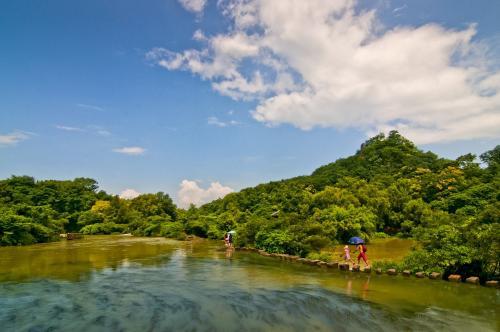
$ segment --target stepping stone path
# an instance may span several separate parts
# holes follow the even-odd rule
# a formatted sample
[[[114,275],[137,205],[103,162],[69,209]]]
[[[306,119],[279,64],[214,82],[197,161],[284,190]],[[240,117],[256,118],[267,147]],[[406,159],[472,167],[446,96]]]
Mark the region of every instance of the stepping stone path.
[[[337,268],[344,271],[349,271],[351,266],[347,263],[331,262],[326,262],[319,260],[313,260],[292,255],[285,254],[269,253],[265,251],[254,248],[248,248],[242,247],[240,248],[235,248],[238,250],[258,253],[260,255],[267,257],[272,257],[287,261],[294,261],[313,266],[317,266],[327,268]],[[365,267],[362,271],[359,265],[352,266],[352,272],[358,272],[371,273],[371,267]],[[462,282],[462,276],[457,274],[450,274],[447,279],[451,282]],[[472,276],[464,280],[468,283],[478,285],[480,284],[480,279],[476,276]],[[499,280],[490,280],[485,282],[485,286],[495,288],[499,287]],[[441,273],[436,272],[432,272],[428,277],[431,279],[441,279]],[[394,276],[398,274],[397,269],[389,269],[385,272],[389,275]],[[425,278],[425,273],[421,271],[415,273],[415,278]],[[411,271],[405,270],[401,272],[404,277],[411,277]],[[383,274],[382,268],[378,268],[374,271],[379,275]]]

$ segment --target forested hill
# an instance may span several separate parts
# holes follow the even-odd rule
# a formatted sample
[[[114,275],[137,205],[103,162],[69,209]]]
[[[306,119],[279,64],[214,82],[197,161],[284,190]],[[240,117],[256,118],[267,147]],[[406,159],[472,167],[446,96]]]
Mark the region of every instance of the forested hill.
[[[321,185],[334,184],[342,178],[347,176],[360,178],[369,181],[376,179],[381,179],[385,176],[394,177],[411,177],[417,168],[426,169],[430,170],[434,172],[441,170],[448,166],[459,166],[456,161],[440,158],[432,152],[423,152],[416,147],[413,143],[400,135],[396,132],[391,132],[387,138],[382,134],[374,137],[362,144],[360,149],[352,156],[344,159],[340,159],[332,163],[321,167],[314,171],[311,177],[313,181]]]
[[[469,264],[479,264],[483,270],[493,271],[498,269],[499,256],[500,180],[499,172],[500,158],[500,146],[479,156],[485,167],[480,167],[475,155],[468,154],[453,160],[443,159],[430,152],[423,152],[397,132],[392,132],[387,136],[379,135],[365,142],[353,156],[339,160],[319,168],[310,175],[260,185],[230,194],[223,198],[200,207],[188,210],[184,218],[187,232],[219,239],[225,230],[236,229],[238,245],[254,246],[272,252],[283,252],[305,256],[337,243],[344,243],[350,236],[361,236],[367,239],[389,235],[417,238],[423,245],[423,250],[417,251],[408,259],[413,267],[418,265],[420,269],[457,267]]]
[[[125,200],[98,190],[96,180],[81,178],[70,181],[37,181],[27,176],[16,176],[0,181],[0,245],[27,244],[54,240],[60,232],[79,231],[88,234],[132,233],[136,235],[174,237],[182,240],[188,234],[220,240],[225,232],[235,229],[237,245],[253,246],[271,252],[295,254],[303,256],[315,255],[335,244],[344,243],[350,236],[361,236],[368,240],[389,235],[416,238],[421,244],[421,249],[412,253],[404,262],[407,268],[445,270],[473,268],[476,272],[494,274],[500,269],[500,146],[481,154],[482,168],[474,155],[468,154],[453,160],[443,159],[430,152],[423,152],[397,132],[391,132],[387,137],[381,134],[365,142],[353,156],[341,159],[317,169],[311,175],[263,184],[234,193],[198,208],[193,206],[187,210],[177,209],[168,195],[163,193],[145,194],[131,200]]]

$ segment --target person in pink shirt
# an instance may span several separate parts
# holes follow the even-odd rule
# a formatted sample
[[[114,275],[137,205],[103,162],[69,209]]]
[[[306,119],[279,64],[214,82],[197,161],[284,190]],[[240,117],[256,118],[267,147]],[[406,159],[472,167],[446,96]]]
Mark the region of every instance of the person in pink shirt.
[[[345,245],[344,248],[344,252],[343,257],[346,262],[350,262],[354,264],[354,263],[350,255],[350,249],[348,245]]]

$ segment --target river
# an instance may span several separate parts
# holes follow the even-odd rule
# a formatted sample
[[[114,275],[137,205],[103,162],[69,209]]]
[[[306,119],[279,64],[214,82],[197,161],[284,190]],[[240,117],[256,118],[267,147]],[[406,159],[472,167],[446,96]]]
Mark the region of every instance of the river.
[[[270,331],[399,331],[403,330],[454,331],[496,331],[499,327],[498,309],[500,291],[479,286],[421,279],[338,271],[285,262],[245,252],[226,253],[219,242],[201,240],[184,242],[160,238],[140,238],[121,236],[92,236],[84,239],[21,247],[0,247],[0,331]]]

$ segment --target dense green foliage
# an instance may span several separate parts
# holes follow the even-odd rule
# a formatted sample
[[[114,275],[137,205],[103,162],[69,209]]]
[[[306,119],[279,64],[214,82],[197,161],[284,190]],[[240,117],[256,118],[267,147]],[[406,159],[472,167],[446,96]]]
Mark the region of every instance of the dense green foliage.
[[[401,267],[417,270],[438,270],[446,273],[459,272],[463,274],[495,274],[499,271],[500,239],[499,221],[500,215],[500,146],[481,155],[485,168],[475,161],[476,157],[470,154],[451,160],[441,158],[430,152],[422,152],[414,144],[395,132],[391,132],[387,137],[381,134],[365,142],[356,154],[319,168],[310,175],[260,185],[234,193],[196,209],[192,208],[182,217],[188,232],[211,238],[220,238],[225,231],[234,228],[237,232],[237,245],[252,246],[272,252],[306,255],[315,255],[321,249],[337,243],[345,243],[351,236],[359,236],[368,239],[386,234],[415,238],[421,242],[421,247],[406,258]]]
[[[0,245],[26,244],[49,241],[62,231],[80,231],[86,234],[106,234],[130,232],[135,235],[152,236],[163,236],[182,239],[188,234],[220,240],[228,230],[236,230],[236,245],[251,246],[273,252],[319,257],[321,249],[345,242],[352,236],[360,236],[368,240],[387,235],[416,238],[421,245],[397,267],[423,271],[437,270],[447,273],[498,275],[500,260],[500,146],[481,155],[482,167],[476,160],[476,156],[468,154],[453,160],[443,159],[430,152],[424,152],[395,131],[386,136],[381,134],[365,142],[355,154],[319,168],[310,175],[260,185],[233,193],[198,208],[193,206],[187,210],[177,209],[167,194],[145,194],[127,201],[98,191],[95,180],[81,178],[70,181],[36,181],[29,177],[12,177],[0,182]]]
[[[175,238],[182,238],[184,233],[175,222],[176,218],[176,208],[169,196],[163,193],[151,194],[145,194],[131,200],[125,200],[115,196],[111,196],[102,191],[97,191],[97,184],[93,179],[78,178],[72,181],[36,181],[32,178],[27,176],[13,176],[8,179],[0,181],[0,245],[8,245],[29,244],[56,240],[61,232],[81,232],[85,234],[107,234],[132,232],[133,234],[149,236],[156,235],[171,235],[175,233]],[[171,228],[174,223],[177,227]]]

